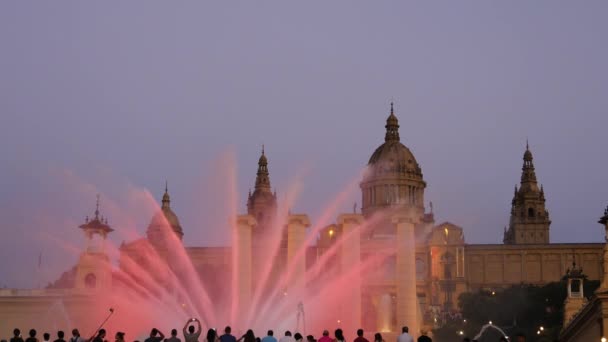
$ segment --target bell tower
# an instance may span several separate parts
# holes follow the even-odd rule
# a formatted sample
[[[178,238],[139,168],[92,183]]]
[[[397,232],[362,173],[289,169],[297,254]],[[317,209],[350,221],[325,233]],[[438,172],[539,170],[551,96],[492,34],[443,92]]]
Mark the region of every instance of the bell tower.
[[[276,214],[277,206],[277,201],[276,192],[271,192],[271,186],[268,167],[268,161],[265,152],[264,146],[262,146],[261,155],[258,162],[258,168],[256,176],[254,191],[253,193],[250,192],[248,196],[247,207],[247,213],[255,218],[257,225],[253,236],[264,234],[265,230],[269,229]]]
[[[99,195],[97,195],[96,210],[92,219],[86,218],[85,223],[79,226],[85,236],[85,249],[81,254],[77,265],[75,287],[79,289],[97,290],[110,289],[112,282],[111,267],[109,258],[106,252],[106,241],[107,237],[113,230],[108,224],[108,220],[100,215],[99,206]]]
[[[549,235],[549,227],[551,223],[548,212],[545,206],[545,196],[543,187],[538,185],[533,162],[533,157],[528,145],[526,142],[526,150],[523,157],[523,163],[520,187],[515,189],[512,205],[509,228],[505,231],[503,242],[506,244],[547,244],[550,242]]]

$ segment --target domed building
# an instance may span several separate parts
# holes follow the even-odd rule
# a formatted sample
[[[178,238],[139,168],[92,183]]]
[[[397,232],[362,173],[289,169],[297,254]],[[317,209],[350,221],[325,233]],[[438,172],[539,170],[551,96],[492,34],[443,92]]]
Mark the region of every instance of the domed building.
[[[160,208],[153,217],[146,231],[147,239],[154,244],[162,244],[167,237],[166,232],[169,231],[173,232],[181,241],[184,234],[181,225],[177,216],[171,208],[170,203],[170,196],[168,193],[168,188],[166,184],[164,193],[163,195]],[[170,226],[170,230],[165,229]]]
[[[118,270],[109,267],[104,249],[85,249],[77,265],[46,290],[35,295],[15,290],[0,290],[0,329],[6,330],[19,324],[12,315],[18,310],[20,317],[35,317],[41,307],[52,306],[60,297],[67,303],[66,312],[78,312],[84,301],[102,290],[126,285],[125,274],[147,268],[154,269],[152,279],[159,288],[168,287],[167,276],[195,272],[212,294],[213,308],[235,307],[260,309],[260,298],[280,299],[281,305],[293,294],[309,293],[313,299],[338,280],[345,281],[332,297],[348,296],[345,300],[323,306],[311,319],[328,319],[349,332],[360,327],[368,331],[378,331],[391,338],[406,324],[416,336],[420,327],[432,328],[446,317],[458,317],[457,300],[461,293],[480,290],[497,291],[516,284],[541,285],[560,280],[571,264],[581,265],[590,280],[599,280],[608,268],[603,266],[605,243],[551,243],[549,211],[546,207],[545,190],[538,182],[531,149],[526,144],[520,181],[512,199],[508,227],[495,227],[497,240],[502,237],[504,243],[486,244],[468,244],[465,239],[466,229],[451,222],[436,223],[432,205],[425,196],[427,181],[414,154],[401,138],[399,121],[392,103],[385,124],[384,142],[373,151],[360,184],[361,194],[361,211],[355,205],[352,212],[340,214],[333,223],[310,229],[311,223],[307,215],[293,213],[287,209],[280,213],[276,192],[271,187],[268,155],[262,146],[253,189],[246,198],[246,211],[226,227],[234,232],[229,246],[182,246],[188,237],[171,205],[171,200],[166,185],[159,208],[150,221],[143,237],[121,244]],[[89,244],[94,236],[104,242],[108,234],[120,228],[102,229],[90,222],[98,221],[109,227],[96,211],[94,221],[85,221],[85,238]],[[165,260],[168,266],[157,272],[151,256]],[[304,306],[319,304],[311,301],[292,306],[300,318]],[[188,266],[172,264],[174,257],[189,258]],[[18,306],[23,300],[38,305]],[[290,274],[289,279],[282,281],[284,274]]]
[[[415,212],[421,216],[424,211],[424,190],[426,186],[420,166],[410,149],[403,144],[400,140],[398,120],[394,113],[392,102],[390,114],[386,121],[386,127],[385,142],[376,149],[369,159],[367,172],[361,183],[362,197],[362,213],[367,219],[377,212],[391,207],[397,209],[407,207],[416,208]]]

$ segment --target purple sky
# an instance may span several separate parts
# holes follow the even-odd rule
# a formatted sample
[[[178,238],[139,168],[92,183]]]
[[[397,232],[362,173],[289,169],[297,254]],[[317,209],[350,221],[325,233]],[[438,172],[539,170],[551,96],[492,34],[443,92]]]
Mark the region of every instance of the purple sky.
[[[143,232],[154,210],[145,196],[159,197],[168,178],[173,207],[181,219],[187,245],[221,245],[227,243],[231,174],[236,174],[239,210],[243,212],[247,189],[253,185],[261,143],[266,145],[272,182],[283,199],[298,178],[302,187],[292,211],[307,212],[315,222],[324,207],[352,182],[382,139],[390,100],[394,99],[403,142],[412,149],[427,180],[426,200],[434,202],[437,222],[448,220],[464,227],[468,243],[499,243],[508,220],[513,187],[519,180],[526,137],[530,140],[539,181],[545,186],[553,242],[601,241],[603,232],[596,222],[608,202],[608,167],[606,135],[608,124],[608,20],[608,1],[465,2],[341,1],[170,2],[164,1],[95,2],[0,2],[0,213],[3,236],[0,243],[0,286],[34,286],[53,279],[76,260],[83,239],[77,227],[94,209],[95,193],[102,193],[102,209],[117,230],[112,241],[119,243]],[[358,190],[339,208],[350,211]],[[34,273],[41,252],[44,270]]]

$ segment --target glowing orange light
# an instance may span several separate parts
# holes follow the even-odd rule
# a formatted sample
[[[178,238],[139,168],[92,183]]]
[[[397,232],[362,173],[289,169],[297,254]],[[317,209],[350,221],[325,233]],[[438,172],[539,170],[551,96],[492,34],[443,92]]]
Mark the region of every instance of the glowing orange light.
[[[328,233],[331,238],[334,234],[334,230],[332,229],[330,229]]]

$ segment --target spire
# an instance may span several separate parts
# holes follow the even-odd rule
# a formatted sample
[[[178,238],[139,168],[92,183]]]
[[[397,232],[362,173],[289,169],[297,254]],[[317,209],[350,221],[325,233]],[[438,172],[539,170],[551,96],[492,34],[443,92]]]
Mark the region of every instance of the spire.
[[[92,231],[93,233],[106,234],[114,230],[108,225],[108,220],[100,214],[100,194],[96,194],[96,208],[94,214],[95,214],[94,218],[89,218],[89,216],[86,216],[85,223],[79,226],[79,228],[86,230]]]
[[[386,121],[386,126],[385,124],[386,131],[385,138],[385,142],[391,142],[400,141],[399,132],[399,126],[397,117],[394,114],[394,105],[392,101],[391,103],[390,114]]]
[[[533,162],[533,157],[529,147],[528,141],[526,141],[526,150],[523,157],[523,163],[521,179],[521,190],[528,191],[538,191],[537,179],[536,177],[535,170]]]
[[[95,219],[99,219],[99,215],[100,213],[99,208],[100,200],[100,196],[98,193],[96,196],[96,206],[95,215]]]
[[[271,188],[270,185],[268,167],[268,161],[265,155],[265,148],[263,144],[261,154],[258,163],[258,168],[255,185],[255,189],[254,193],[260,190],[267,190],[269,193]]]
[[[541,243],[546,244],[550,242],[549,235],[550,220],[548,212],[545,205],[545,199],[544,188],[538,184],[533,163],[533,157],[527,138],[526,141],[526,147],[523,157],[523,162],[520,186],[515,185],[511,211],[511,216],[508,230],[504,242],[510,244],[522,244]]]
[[[165,209],[166,208],[170,208],[170,197],[168,193],[168,181],[166,181],[165,187],[165,191],[162,198],[162,204],[161,208]]]

